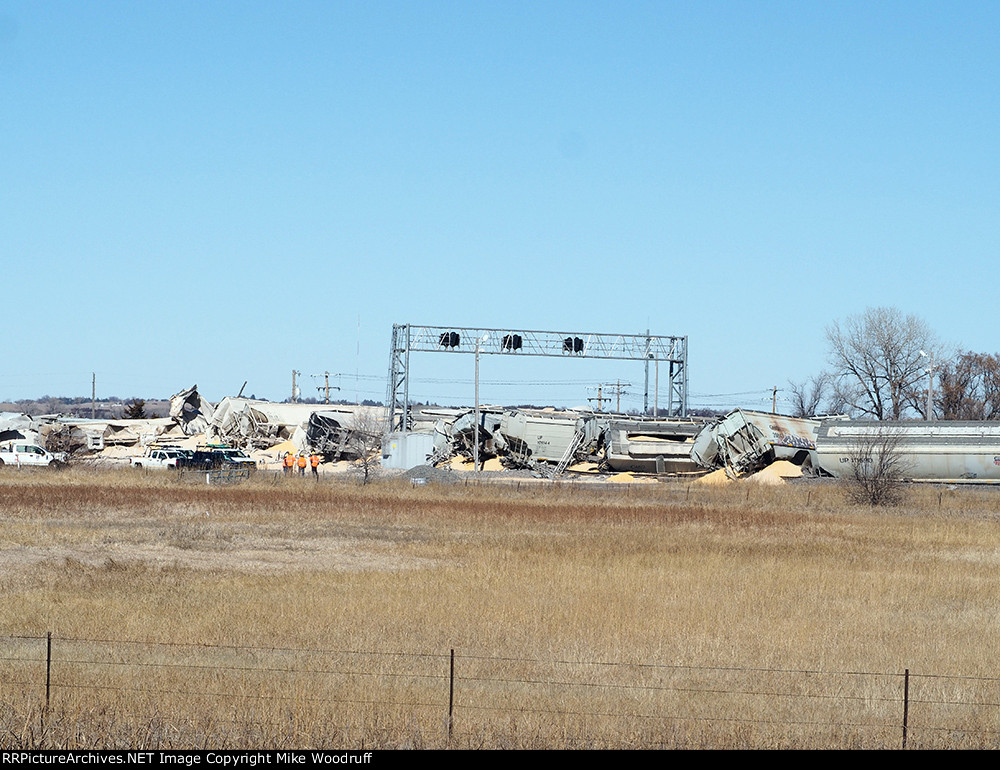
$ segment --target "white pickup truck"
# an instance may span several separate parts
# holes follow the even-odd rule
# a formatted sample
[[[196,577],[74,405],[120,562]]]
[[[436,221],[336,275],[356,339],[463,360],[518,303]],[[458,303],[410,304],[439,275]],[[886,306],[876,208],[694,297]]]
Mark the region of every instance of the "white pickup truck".
[[[0,466],[8,465],[17,467],[32,466],[46,466],[56,468],[66,465],[66,453],[51,453],[36,444],[26,441],[13,440],[0,443]]]
[[[130,463],[133,467],[140,468],[176,468],[178,458],[186,457],[190,454],[190,450],[185,450],[175,447],[151,447],[146,454],[140,457],[131,458]]]

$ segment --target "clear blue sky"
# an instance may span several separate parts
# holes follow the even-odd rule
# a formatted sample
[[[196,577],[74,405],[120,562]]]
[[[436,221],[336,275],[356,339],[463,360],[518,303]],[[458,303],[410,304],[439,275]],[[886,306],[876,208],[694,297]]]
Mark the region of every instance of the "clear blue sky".
[[[321,383],[313,374],[338,373],[344,396],[384,400],[392,323],[688,336],[690,406],[770,406],[771,387],[806,378],[825,367],[825,327],[875,304],[922,316],[947,344],[997,353],[995,268],[1000,232],[1000,2],[969,2],[317,2],[65,2],[0,0],[0,267],[6,318],[0,350],[0,400],[54,395],[89,396],[94,371],[99,395],[166,397],[195,383],[210,401],[239,391],[280,401],[289,395],[292,369],[302,371],[303,396]],[[641,365],[525,364],[523,370],[483,357],[482,400],[583,404],[599,382],[628,381],[633,385],[623,407],[641,406]],[[445,403],[472,403],[473,358],[424,354],[411,360],[411,394]],[[525,382],[516,396],[502,381]]]

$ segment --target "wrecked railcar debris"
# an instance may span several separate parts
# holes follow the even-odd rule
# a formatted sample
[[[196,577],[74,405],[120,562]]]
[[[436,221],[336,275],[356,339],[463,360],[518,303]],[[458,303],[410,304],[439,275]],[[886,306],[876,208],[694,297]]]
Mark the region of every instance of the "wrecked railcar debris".
[[[326,461],[347,460],[366,460],[381,451],[386,424],[383,408],[361,405],[339,405],[312,412],[305,427],[304,440],[311,449],[324,455]]]
[[[471,457],[475,454],[476,432],[476,416],[474,410],[469,410],[452,422],[441,426],[441,430],[445,432],[451,445],[451,454],[463,454]],[[502,414],[500,410],[490,407],[480,407],[479,424],[479,455],[481,459],[495,454],[494,437],[499,428]]]
[[[360,440],[360,434],[381,430],[382,419],[377,408],[355,405],[335,406],[294,403],[278,403],[226,396],[216,407],[205,432],[207,440],[245,449],[266,449],[288,440],[297,451],[313,451],[323,454],[328,461],[356,458],[372,442]]]
[[[185,435],[193,435],[206,432],[214,411],[213,406],[198,393],[196,384],[191,387],[176,394],[170,398],[169,417],[176,421],[181,428]]]
[[[118,419],[113,420],[59,417],[46,429],[46,442],[70,454],[95,452],[99,452],[112,447],[123,447],[128,448],[148,445],[163,437],[179,434],[183,435],[174,420],[170,418]]]
[[[324,411],[318,411],[310,414],[306,430],[306,436],[309,446],[316,452],[323,454],[327,461],[336,461],[342,459],[350,447],[351,429],[342,424],[343,414]]]
[[[41,437],[41,423],[27,413],[3,412],[0,415],[0,441],[19,440],[29,440],[38,444]]]
[[[834,477],[846,477],[852,474],[859,451],[890,451],[896,454],[905,478],[912,481],[945,481],[953,483],[1000,483],[1000,421],[888,421],[880,422],[832,418],[822,420],[818,429],[814,457],[819,470]]]
[[[315,405],[275,403],[229,396],[214,406],[200,395],[195,385],[174,395],[170,400],[170,417],[142,419],[91,419],[51,415],[43,418],[11,413],[0,414],[0,433],[11,439],[30,439],[51,449],[79,454],[93,454],[109,461],[139,455],[147,447],[166,437],[176,442],[200,441],[262,453],[284,443],[289,445],[281,451],[315,451],[326,455],[328,460],[355,459],[361,454],[367,457],[371,454],[372,435],[381,434],[385,422],[382,408],[354,405],[325,406],[322,410]]]
[[[407,432],[391,432],[386,435],[383,444],[383,463],[385,467],[406,469],[419,465],[435,465],[458,455],[472,457],[475,453],[475,411],[468,409],[425,409],[416,414],[415,429]],[[481,459],[495,455],[497,434],[502,412],[496,407],[480,407],[479,453]]]
[[[251,448],[262,449],[290,439],[297,450],[312,449],[320,451],[319,443],[328,448],[332,442],[339,441],[338,431],[355,418],[357,408],[345,407],[343,411],[326,406],[321,409],[312,404],[278,403],[234,397],[227,397],[220,402],[206,431],[206,436],[211,440],[247,449]]]
[[[206,436],[212,441],[247,449],[251,448],[258,449],[269,447],[291,436],[283,424],[272,420],[272,416],[264,407],[265,403],[249,399],[226,397],[216,406],[206,431]]]
[[[787,460],[801,466],[811,463],[811,457],[816,447],[817,430],[820,423],[817,419],[793,417],[736,409],[725,416],[706,425],[695,438],[691,451],[691,457],[701,467],[710,470],[725,468],[737,477],[760,470],[776,460]]]
[[[76,425],[85,431],[89,428],[95,431],[100,430],[102,423],[101,439],[103,446],[128,446],[147,445],[173,428],[176,424],[169,418],[152,418],[136,420],[116,420],[92,421],[89,425],[77,421]]]

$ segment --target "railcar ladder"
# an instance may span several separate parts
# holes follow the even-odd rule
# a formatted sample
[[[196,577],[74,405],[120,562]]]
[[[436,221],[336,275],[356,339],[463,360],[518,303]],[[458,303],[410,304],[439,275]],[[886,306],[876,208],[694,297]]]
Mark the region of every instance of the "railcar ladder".
[[[573,459],[585,436],[585,430],[581,428],[577,430],[557,465],[553,469],[549,475],[550,479],[560,475],[564,472]]]

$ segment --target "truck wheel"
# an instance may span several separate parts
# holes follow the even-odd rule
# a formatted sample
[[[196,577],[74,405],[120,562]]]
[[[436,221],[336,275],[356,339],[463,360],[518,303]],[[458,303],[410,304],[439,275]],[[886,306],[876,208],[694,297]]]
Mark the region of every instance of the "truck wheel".
[[[0,467],[4,466],[5,463],[4,462],[1,458],[0,460]]]

